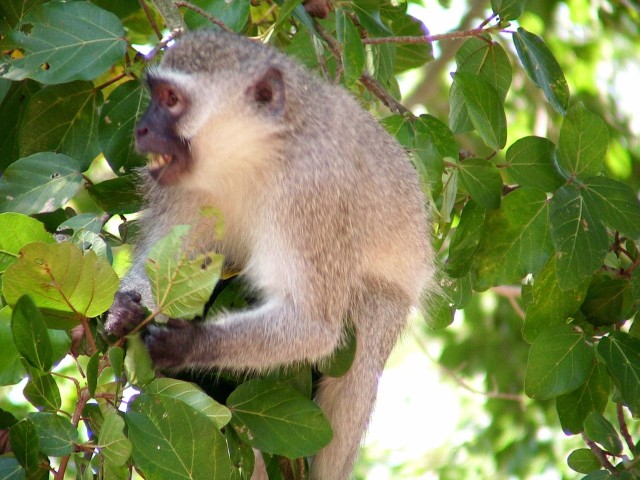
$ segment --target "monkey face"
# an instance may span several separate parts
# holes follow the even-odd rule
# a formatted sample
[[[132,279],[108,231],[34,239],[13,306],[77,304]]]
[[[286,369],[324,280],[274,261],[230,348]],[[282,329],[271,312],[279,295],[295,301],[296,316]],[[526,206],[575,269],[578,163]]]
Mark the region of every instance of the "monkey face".
[[[151,91],[151,103],[142,118],[138,123],[135,130],[136,148],[140,153],[148,154],[148,170],[151,176],[162,185],[168,185],[176,183],[182,175],[188,171],[192,163],[189,142],[178,134],[177,127],[178,121],[189,109],[189,97],[170,81],[159,79],[149,76],[147,82]]]

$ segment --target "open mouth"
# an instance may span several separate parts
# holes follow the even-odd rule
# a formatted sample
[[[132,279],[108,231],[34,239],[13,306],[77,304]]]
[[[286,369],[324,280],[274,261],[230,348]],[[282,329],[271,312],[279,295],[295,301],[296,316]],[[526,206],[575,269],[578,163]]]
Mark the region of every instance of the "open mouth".
[[[158,154],[154,153],[148,155],[148,160],[147,164],[150,171],[157,171],[162,169],[171,163],[173,159],[173,155],[167,154]]]

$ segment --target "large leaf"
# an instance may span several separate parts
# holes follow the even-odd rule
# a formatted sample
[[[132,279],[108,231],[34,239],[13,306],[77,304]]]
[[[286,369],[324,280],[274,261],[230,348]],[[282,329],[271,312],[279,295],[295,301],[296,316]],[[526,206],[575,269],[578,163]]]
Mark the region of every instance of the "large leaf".
[[[601,173],[609,141],[608,127],[600,117],[590,112],[581,103],[571,107],[563,121],[558,144],[558,161],[560,166],[569,176],[581,178]]]
[[[3,76],[12,80],[20,80],[30,78],[46,84],[53,84],[69,82],[73,80],[91,80],[97,77],[125,55],[126,46],[122,24],[116,16],[88,2],[49,2],[36,6],[23,17],[21,21],[9,35],[8,44],[20,49],[24,55],[10,61],[8,73]]]
[[[79,162],[65,155],[46,152],[42,152],[19,160],[9,166],[0,179],[0,211],[11,211],[27,214],[51,212],[65,205],[79,190],[82,180]]]
[[[0,272],[4,272],[8,266],[15,262],[18,257],[20,250],[26,245],[33,242],[38,242],[55,243],[54,239],[52,235],[46,231],[42,223],[26,215],[9,212],[0,214],[0,248]]]
[[[110,307],[118,286],[118,277],[107,262],[99,258],[91,251],[84,253],[72,243],[48,244],[37,242],[28,245],[22,249],[19,260],[8,268],[4,275],[3,290],[7,302],[11,305],[15,304],[19,297],[26,293],[30,295],[37,306],[48,309],[78,313],[88,317],[94,317],[104,312]]]
[[[233,414],[231,424],[244,442],[264,452],[281,455],[291,458],[305,457],[314,454],[328,443],[332,436],[332,430],[322,412],[316,404],[296,391],[293,387],[269,380],[251,380],[240,385],[229,397],[227,403]]]
[[[98,113],[103,101],[102,93],[90,82],[77,81],[60,85],[49,86],[37,92],[28,104],[20,131],[19,139],[20,155],[24,157],[39,152],[50,151],[65,154],[80,162],[80,170],[85,171],[100,152],[98,141]]]
[[[574,471],[585,474],[600,470],[601,466],[600,462],[593,452],[587,448],[573,450],[567,459],[568,466]]]
[[[635,240],[640,239],[640,201],[631,187],[608,177],[600,176],[585,178],[581,193],[590,211],[604,223],[611,228]]]
[[[523,13],[527,0],[491,0],[491,6],[494,13],[499,16],[500,20],[503,21],[515,20]]]
[[[473,260],[473,266],[476,276],[476,288],[482,290],[497,285],[509,284],[521,281],[528,273],[535,273],[543,267],[551,254],[553,249],[549,234],[548,221],[549,208],[545,193],[538,190],[523,188],[514,191],[504,197],[500,209],[487,212],[484,228],[484,233]]]
[[[120,466],[125,464],[131,455],[132,447],[131,442],[126,437],[123,432],[125,423],[121,416],[113,411],[105,411],[104,420],[100,430],[98,442],[105,461],[115,466]]]
[[[414,68],[420,67],[433,59],[433,47],[431,43],[426,42],[412,44],[406,43],[401,43],[397,45],[395,66],[395,72],[397,73]],[[410,15],[405,14],[396,19],[392,23],[392,28],[395,36],[422,36],[429,33],[423,22]]]
[[[455,162],[458,157],[458,147],[452,132],[444,123],[430,115],[422,115],[413,122],[415,133],[412,148],[412,159],[424,182],[428,184],[433,198],[437,198],[441,194],[443,186],[442,177],[444,172],[445,160]]]
[[[616,386],[620,392],[626,404],[632,412],[636,415],[640,412],[640,339],[635,338],[624,332],[614,332],[607,337],[603,337],[600,341],[598,347],[598,352],[604,360],[608,370]]]
[[[143,389],[144,393],[149,393],[168,396],[184,402],[191,407],[207,416],[219,430],[228,423],[231,417],[231,412],[224,406],[215,401],[205,393],[197,386],[191,383],[179,380],[167,378],[158,378],[154,380]]]
[[[204,254],[199,254],[192,258],[182,252],[183,242],[189,231],[189,226],[180,225],[173,228],[170,234],[157,242],[151,250],[146,261],[146,271],[151,283],[151,288],[159,311],[167,316],[175,318],[191,319],[203,313],[203,309],[220,277],[223,259],[222,255],[212,253]]]
[[[557,167],[555,146],[552,142],[545,138],[530,136],[519,139],[510,146],[506,153],[507,172],[515,182],[524,187],[536,188],[548,192],[552,192],[560,188],[565,181],[558,171]]]
[[[566,185],[557,191],[551,202],[550,220],[551,234],[557,253],[557,272],[560,288],[565,289],[570,289],[579,285],[597,269],[602,266],[603,261],[608,249],[608,239],[606,231],[599,218],[592,213],[578,190],[573,185]]]
[[[29,414],[29,418],[35,427],[40,439],[40,449],[46,455],[59,457],[70,454],[74,451],[74,445],[78,440],[78,432],[71,422],[69,418],[49,412],[36,412]]]
[[[522,331],[525,341],[532,343],[540,332],[548,328],[564,324],[569,317],[577,312],[585,298],[589,283],[588,279],[573,288],[566,290],[560,288],[556,269],[557,265],[556,256],[552,255],[543,269],[534,276],[534,282],[531,292],[531,300],[527,306],[525,320]]]
[[[191,3],[202,8],[230,29],[236,32],[241,32],[246,24],[249,17],[251,2],[250,0],[193,0]],[[186,8],[184,15],[184,20],[190,30],[204,27],[211,28],[211,23],[208,19],[196,12]]]
[[[525,392],[529,397],[539,400],[544,400],[556,397],[571,392],[585,383],[591,371],[595,353],[594,349],[587,344],[584,334],[568,325],[564,325],[546,330],[537,337],[530,349],[527,367],[525,375]]]
[[[513,36],[513,40],[518,55],[528,75],[535,84],[542,89],[548,101],[559,114],[566,115],[569,99],[569,88],[561,68],[552,53],[540,37],[527,31],[520,26]]]
[[[118,177],[87,186],[87,191],[92,198],[101,209],[112,214],[128,214],[138,212],[142,207],[142,203],[143,199],[137,186],[137,179],[135,174],[131,174]]]
[[[102,151],[113,171],[119,175],[131,172],[135,168],[142,166],[145,162],[144,157],[136,152],[134,133],[136,120],[146,108],[149,101],[149,95],[147,90],[140,82],[130,81],[118,86],[109,96],[105,102],[100,114],[99,143]]]
[[[632,313],[633,300],[632,297],[632,285],[630,280],[626,278],[612,277],[605,274],[596,274],[593,277],[585,300],[581,307],[582,312],[590,323],[596,326],[600,326],[613,325],[627,319]]]
[[[28,80],[21,82],[10,82],[11,86],[4,99],[0,104],[0,131],[4,133],[0,137],[0,171],[4,171],[11,163],[20,157],[18,142],[18,134],[26,109],[31,98],[39,89],[40,85],[33,81]]]
[[[472,123],[485,144],[495,150],[500,150],[506,145],[507,129],[506,117],[503,104],[495,88],[478,75],[466,72],[459,72],[454,75],[454,82],[461,92]]]
[[[567,394],[558,397],[556,401],[556,407],[563,431],[567,434],[574,434],[581,433],[584,429],[583,424],[588,415],[593,412],[603,413],[608,402],[611,387],[611,383],[609,375],[604,365],[598,362],[594,362],[590,373],[586,382],[576,390]]]
[[[486,209],[497,209],[500,205],[502,190],[502,179],[496,166],[492,163],[486,160],[478,158],[471,158],[459,163],[459,177],[464,187],[474,200],[481,206]]]
[[[40,374],[33,372],[29,375],[31,376],[23,391],[24,397],[35,407],[40,410],[46,410],[54,412],[60,409],[62,401],[59,389],[52,375],[48,373]]]
[[[228,479],[231,467],[224,438],[204,414],[194,409],[182,401],[164,395],[148,394],[144,393],[136,396],[130,400],[125,418],[132,447],[132,453],[136,466],[144,473],[144,477],[149,480],[183,479],[194,480],[205,480]]]

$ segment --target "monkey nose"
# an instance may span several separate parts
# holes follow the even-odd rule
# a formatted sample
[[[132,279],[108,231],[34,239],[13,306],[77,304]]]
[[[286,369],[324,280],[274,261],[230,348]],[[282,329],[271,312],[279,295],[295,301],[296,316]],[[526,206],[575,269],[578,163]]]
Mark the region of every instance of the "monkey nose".
[[[145,126],[141,126],[136,129],[136,135],[139,137],[145,136],[148,132],[149,131],[147,127]]]

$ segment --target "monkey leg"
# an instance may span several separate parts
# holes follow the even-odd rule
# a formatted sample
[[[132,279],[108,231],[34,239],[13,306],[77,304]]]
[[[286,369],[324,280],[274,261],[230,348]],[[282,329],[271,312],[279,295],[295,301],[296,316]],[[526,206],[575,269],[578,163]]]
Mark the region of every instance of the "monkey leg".
[[[361,441],[375,403],[379,377],[386,361],[404,325],[411,303],[406,295],[391,286],[375,282],[370,282],[370,288],[363,292],[351,314],[351,318],[356,326],[356,354],[350,370],[343,376],[338,378],[324,377],[321,382],[316,400],[331,423],[333,430],[333,438],[330,444],[318,453],[311,462],[310,480],[347,480],[351,474],[359,449]]]

